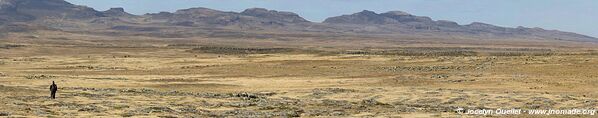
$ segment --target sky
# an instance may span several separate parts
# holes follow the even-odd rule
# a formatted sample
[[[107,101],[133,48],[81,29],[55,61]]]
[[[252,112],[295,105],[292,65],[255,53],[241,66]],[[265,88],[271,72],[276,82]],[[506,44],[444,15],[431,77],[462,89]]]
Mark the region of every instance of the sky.
[[[296,13],[308,20],[315,22],[320,22],[329,17],[355,13],[364,10],[374,11],[380,13],[391,11],[403,11],[420,16],[428,16],[436,20],[448,20],[457,22],[460,24],[468,24],[472,22],[482,22],[500,26],[513,27],[521,26],[528,27],[539,27],[551,30],[559,30],[573,32],[598,37],[598,4],[598,0],[66,0],[74,4],[87,6],[102,11],[106,10],[113,7],[123,7],[127,12],[139,15],[147,13],[155,13],[163,11],[173,12],[179,9],[183,9],[197,7],[202,7],[225,11],[232,11],[239,12],[249,8],[264,8],[281,11],[288,11]]]

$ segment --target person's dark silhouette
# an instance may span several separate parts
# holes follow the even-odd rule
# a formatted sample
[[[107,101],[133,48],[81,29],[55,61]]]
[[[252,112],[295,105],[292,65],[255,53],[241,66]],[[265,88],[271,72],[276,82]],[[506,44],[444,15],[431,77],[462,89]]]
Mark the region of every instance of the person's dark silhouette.
[[[53,82],[55,81],[53,81],[51,87],[50,85],[51,97],[53,99],[55,99],[55,95],[58,89],[57,85]]]

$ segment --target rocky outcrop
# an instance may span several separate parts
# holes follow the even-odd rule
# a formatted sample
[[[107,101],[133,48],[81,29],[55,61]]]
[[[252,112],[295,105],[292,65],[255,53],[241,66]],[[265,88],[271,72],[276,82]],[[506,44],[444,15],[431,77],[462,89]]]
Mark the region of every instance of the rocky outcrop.
[[[309,22],[298,15],[294,13],[288,12],[283,12],[271,10],[260,8],[256,8],[248,9],[240,13],[234,12],[227,12],[205,8],[193,8],[187,9],[179,10],[173,13],[166,12],[162,12],[153,14],[146,14],[152,21],[161,22],[166,22],[170,24],[181,26],[210,26],[214,27],[233,26],[262,27],[284,26],[296,23],[307,23]]]
[[[344,15],[335,17],[327,18],[324,22],[324,23],[337,24],[392,24],[399,23],[395,20],[378,14],[372,11],[364,10],[362,11],[354,14],[348,15]]]
[[[111,17],[131,17],[135,16],[135,15],[125,12],[124,8],[112,8],[106,11],[102,12],[103,15]]]
[[[404,23],[411,22],[432,23],[434,22],[431,18],[423,16],[418,16],[412,15],[408,13],[401,11],[391,11],[384,13],[378,15],[386,17],[396,20],[398,22]]]
[[[250,8],[252,9],[247,9],[244,11],[240,13],[243,15],[252,16],[254,17],[268,19],[274,21],[291,23],[295,23],[310,22],[308,21],[296,14],[291,12],[282,12],[273,10],[269,10],[262,8]]]
[[[204,25],[215,26],[224,26],[233,24],[238,22],[240,16],[236,13],[230,12],[226,12],[205,8],[192,8],[188,9],[179,10],[173,13],[166,12],[162,12],[153,14],[146,14],[154,22],[163,22],[176,25],[183,26],[196,26],[201,25],[206,26]]]
[[[412,15],[406,12],[398,11],[392,11],[380,14],[370,11],[364,10],[364,11],[349,15],[345,15],[329,18],[324,21],[324,23],[335,25],[348,25],[353,26],[357,25],[368,26],[368,30],[356,30],[359,31],[365,31],[374,33],[379,32],[406,32],[410,34],[415,34],[432,31],[439,35],[452,34],[463,36],[490,37],[491,38],[538,38],[542,39],[580,41],[598,41],[598,39],[591,37],[574,33],[551,30],[546,30],[539,28],[527,28],[523,27],[513,28],[497,26],[485,23],[475,22],[465,25],[460,25],[457,23],[452,21],[442,20],[435,21],[429,17]]]

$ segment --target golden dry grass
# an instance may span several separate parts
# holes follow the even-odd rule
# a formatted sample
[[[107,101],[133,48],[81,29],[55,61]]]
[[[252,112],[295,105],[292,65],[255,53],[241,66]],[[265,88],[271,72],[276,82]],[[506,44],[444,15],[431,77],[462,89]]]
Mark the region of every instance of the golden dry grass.
[[[0,50],[0,99],[0,112],[7,113],[11,116],[43,117],[256,117],[298,116],[305,117],[480,117],[473,115],[459,115],[454,112],[454,108],[512,108],[535,109],[564,108],[597,108],[598,98],[597,86],[598,82],[598,55],[587,53],[586,49],[557,49],[558,55],[526,56],[459,56],[422,56],[345,54],[341,53],[345,48],[318,49],[328,51],[257,54],[222,54],[190,52],[191,47],[168,47],[167,44],[180,40],[170,42],[153,39],[137,39],[123,40],[127,45],[105,46],[119,43],[108,39],[102,40],[88,36],[76,36],[78,39],[68,45],[61,41],[49,40],[29,40],[5,39],[6,43],[27,45],[23,47]],[[56,81],[60,89],[57,100],[48,99],[48,87],[52,81]],[[497,117],[539,117],[523,115],[519,116],[494,116]],[[198,42],[205,46],[216,44]],[[295,49],[302,46],[289,46]]]

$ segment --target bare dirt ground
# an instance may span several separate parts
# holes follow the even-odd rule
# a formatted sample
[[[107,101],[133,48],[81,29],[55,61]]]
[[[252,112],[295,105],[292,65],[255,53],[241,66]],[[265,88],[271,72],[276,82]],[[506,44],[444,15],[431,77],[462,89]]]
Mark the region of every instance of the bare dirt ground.
[[[170,42],[151,39],[134,39],[117,41],[113,39],[91,40],[94,36],[71,36],[78,38],[68,39],[49,38],[35,39],[2,39],[0,53],[0,116],[22,117],[483,117],[479,115],[464,115],[456,113],[456,108],[479,109],[571,109],[598,109],[598,52],[590,49],[532,48],[466,48],[462,47],[408,48],[363,48],[349,49],[345,46],[331,47],[288,46],[289,48],[266,45],[259,47],[221,46],[228,41],[211,42],[198,39],[197,42],[175,41]],[[53,80],[59,85],[58,99],[49,99],[49,86]],[[487,117],[549,117],[528,115],[491,115]],[[595,117],[586,115],[570,115],[566,117]],[[111,45],[120,43],[137,45]],[[249,45],[270,44],[263,42]],[[564,117],[554,114],[550,117]]]

